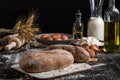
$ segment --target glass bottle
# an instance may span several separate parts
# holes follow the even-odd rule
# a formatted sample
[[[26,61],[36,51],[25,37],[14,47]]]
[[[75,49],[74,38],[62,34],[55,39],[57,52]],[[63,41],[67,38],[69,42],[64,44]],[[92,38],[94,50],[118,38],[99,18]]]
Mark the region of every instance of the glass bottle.
[[[104,29],[104,48],[103,48],[105,52],[111,53],[112,52],[119,52],[120,40],[120,32],[119,17],[119,12],[117,8],[115,6],[115,0],[109,0],[109,6],[106,10],[104,14],[104,20],[105,24]]]
[[[80,10],[78,10],[78,12],[76,14],[76,20],[73,25],[73,35],[74,39],[81,39],[83,36],[83,24],[81,20],[81,17],[82,13],[81,15]]]
[[[87,36],[91,36],[96,38],[101,41],[105,40],[104,39],[104,22],[102,18],[102,8],[104,0],[89,0],[91,9],[91,14],[90,18],[88,22],[87,35]]]

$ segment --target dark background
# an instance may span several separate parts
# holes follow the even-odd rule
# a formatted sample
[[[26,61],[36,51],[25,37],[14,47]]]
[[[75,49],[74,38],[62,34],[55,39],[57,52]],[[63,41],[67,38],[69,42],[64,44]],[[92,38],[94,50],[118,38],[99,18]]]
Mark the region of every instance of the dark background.
[[[89,0],[0,0],[0,28],[7,28],[11,29],[15,24],[19,18],[24,17],[26,18],[32,12],[36,12],[38,17],[37,22],[43,33],[44,32],[59,32],[68,33],[72,34],[72,26],[75,20],[75,12],[76,12],[78,8],[80,8],[82,15],[82,21],[84,24],[84,36],[86,36],[87,30],[87,23],[90,16],[90,7]],[[103,10],[103,14],[108,5],[108,0],[104,0]],[[120,0],[116,0],[116,6],[120,11],[120,5],[119,7],[120,1]]]

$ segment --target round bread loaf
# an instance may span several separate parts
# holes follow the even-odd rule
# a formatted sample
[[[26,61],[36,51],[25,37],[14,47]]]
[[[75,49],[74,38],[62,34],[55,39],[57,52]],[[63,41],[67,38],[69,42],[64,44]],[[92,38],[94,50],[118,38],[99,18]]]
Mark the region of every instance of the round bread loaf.
[[[38,72],[43,72],[53,70],[59,69],[67,67],[73,63],[74,61],[74,59],[71,53],[67,51],[60,49],[53,49],[55,50],[50,50],[44,51],[37,53],[30,53],[26,55],[19,61],[19,65],[21,69],[27,72],[33,73]]]
[[[75,50],[75,53],[73,55],[76,63],[77,62],[85,62],[89,61],[90,57],[90,54],[87,52],[88,51],[83,48],[78,46],[74,46]]]

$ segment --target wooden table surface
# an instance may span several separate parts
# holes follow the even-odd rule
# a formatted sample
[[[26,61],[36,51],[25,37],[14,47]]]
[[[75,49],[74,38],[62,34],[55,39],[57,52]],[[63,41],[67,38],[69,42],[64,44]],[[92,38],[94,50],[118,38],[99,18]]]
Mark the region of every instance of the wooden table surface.
[[[95,56],[99,58],[98,62],[94,62],[93,64],[93,62],[89,63],[92,67],[91,69],[83,71],[76,73],[63,76],[52,79],[50,80],[120,80],[120,53],[113,53],[109,54],[99,53]],[[0,57],[0,76],[0,80],[38,80],[29,76],[18,72],[10,68],[7,68],[11,65],[7,65],[7,67],[5,67],[6,63],[6,62],[3,64],[1,61],[5,61],[7,60],[6,58],[2,57]]]

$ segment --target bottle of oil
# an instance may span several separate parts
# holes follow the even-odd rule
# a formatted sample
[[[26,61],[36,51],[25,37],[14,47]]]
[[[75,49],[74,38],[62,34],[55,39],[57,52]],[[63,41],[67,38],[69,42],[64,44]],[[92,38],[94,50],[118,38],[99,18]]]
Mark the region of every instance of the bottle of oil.
[[[81,14],[79,9],[78,12],[76,14],[76,20],[73,25],[73,35],[74,39],[81,39],[83,36],[83,24],[81,20]]]
[[[119,12],[117,8],[115,6],[115,0],[109,0],[109,6],[106,10],[104,14],[104,24],[105,22],[104,31],[104,48],[103,48],[105,52],[110,53],[115,53],[119,52],[120,40],[120,31],[119,16]]]

